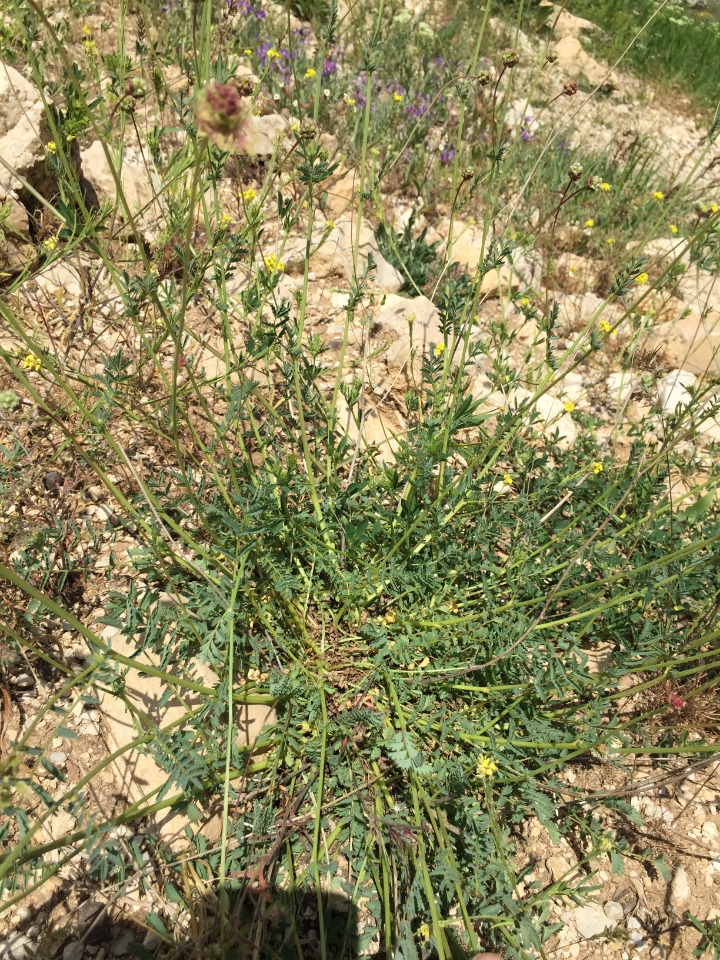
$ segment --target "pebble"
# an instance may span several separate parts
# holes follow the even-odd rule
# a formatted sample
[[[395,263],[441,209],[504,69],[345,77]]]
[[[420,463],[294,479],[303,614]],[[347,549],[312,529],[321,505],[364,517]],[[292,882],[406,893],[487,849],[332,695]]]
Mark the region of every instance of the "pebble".
[[[571,866],[564,858],[558,856],[554,856],[546,859],[546,866],[552,878],[553,882],[559,882],[563,876],[566,880],[570,880]]]
[[[575,909],[573,917],[576,928],[579,934],[585,939],[590,939],[601,935],[605,932],[607,928],[613,925],[606,915],[602,905],[596,904],[590,904]]]
[[[624,913],[622,905],[615,901],[611,900],[605,903],[604,908],[605,913],[608,919],[615,922],[619,922],[623,920],[624,916]]]
[[[706,821],[701,828],[701,833],[703,840],[709,844],[711,844],[717,841],[719,833],[717,825],[711,821]]]
[[[658,944],[652,948],[650,952],[650,957],[657,958],[660,960],[664,960],[668,957],[668,953],[667,948],[660,944]]]
[[[683,867],[679,866],[676,870],[671,882],[669,901],[672,906],[678,911],[682,910],[690,898],[691,894],[687,873]]]
[[[15,922],[20,923],[25,922],[31,919],[33,915],[32,910],[26,906],[19,907],[14,916]]]
[[[82,960],[84,953],[84,944],[79,941],[74,941],[66,945],[63,951],[63,960]]]
[[[134,939],[134,933],[132,929],[128,928],[120,928],[117,932],[110,946],[110,955],[118,957],[126,953],[129,945]]]
[[[51,753],[49,758],[52,763],[57,766],[61,766],[65,764],[67,760],[66,754],[62,751],[55,751]]]
[[[105,488],[100,485],[92,485],[87,488],[87,494],[94,503],[98,503],[105,498],[106,492]]]
[[[9,936],[6,940],[0,941],[0,960],[28,960],[35,957],[38,949],[38,945],[25,935],[14,934]]]
[[[19,673],[14,679],[14,685],[21,689],[28,689],[33,687],[35,683],[33,677],[26,673]]]

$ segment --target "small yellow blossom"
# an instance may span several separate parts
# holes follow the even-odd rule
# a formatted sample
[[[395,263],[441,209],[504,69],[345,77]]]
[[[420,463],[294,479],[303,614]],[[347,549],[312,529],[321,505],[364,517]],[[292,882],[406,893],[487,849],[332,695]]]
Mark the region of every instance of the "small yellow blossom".
[[[426,923],[422,923],[418,928],[418,936],[424,941],[428,941],[431,935],[431,931],[430,926]]]
[[[22,363],[22,367],[25,369],[37,372],[42,368],[42,360],[32,352],[27,354]]]
[[[608,192],[612,190],[612,188],[611,184],[607,182],[603,182],[600,187],[601,191]]]
[[[434,350],[434,354],[436,358],[441,357],[445,351],[445,347],[444,343],[438,343]]]
[[[282,56],[276,48],[272,47],[267,50],[266,55],[266,59],[270,60],[271,59],[278,59]]]
[[[252,55],[252,50],[249,48],[245,48],[243,52],[245,54],[244,55],[248,56]]]
[[[393,101],[397,103],[401,103],[403,99],[403,97],[399,92],[395,91],[393,95]]]
[[[344,99],[345,104],[349,106],[355,106],[356,102],[355,98],[352,98],[346,95]]]
[[[220,218],[219,225],[222,228],[230,226],[234,222],[232,217],[227,213],[223,213]]]
[[[566,413],[572,413],[575,409],[575,403],[569,400],[564,402],[564,409]]]
[[[514,479],[513,478],[510,474],[506,473],[505,473],[502,478],[504,483],[509,486],[510,486],[514,483]]]
[[[53,252],[56,248],[58,243],[58,239],[53,236],[45,239],[42,245],[46,252]]]
[[[615,244],[616,241],[614,237],[608,237],[606,240],[607,244],[611,245]]]
[[[712,203],[709,205],[709,209],[711,213],[717,213],[720,208],[717,203]]]
[[[97,47],[95,41],[90,39],[82,40],[82,45],[85,53],[88,57],[92,58],[96,57],[97,53]]]
[[[268,256],[264,257],[264,265],[267,273],[284,272],[285,268],[285,264],[281,261],[279,261],[275,254],[271,254]]]
[[[92,35],[92,29],[86,22],[83,26],[83,32],[87,37],[91,37]]]
[[[595,461],[592,465],[592,472],[596,475],[600,474],[603,470],[603,465],[600,461]]]
[[[305,79],[311,79],[315,77],[316,75],[316,70],[311,67],[306,70],[305,75],[304,74]]]
[[[635,282],[640,285],[643,285],[647,283],[649,278],[648,274],[646,272],[642,272],[635,278]]]
[[[669,224],[668,227],[669,231],[674,235],[678,233],[678,229],[677,225],[673,224]]]
[[[653,196],[654,200],[660,201],[664,199],[665,197],[664,193],[661,191],[654,191]]]
[[[588,218],[585,222],[585,226],[589,228],[590,228],[594,227],[595,223],[593,218]]]
[[[526,308],[530,306],[530,299],[527,297],[522,297],[519,302],[519,306],[522,308]]]
[[[242,194],[242,198],[245,203],[250,203],[256,199],[257,195],[256,191],[252,188],[246,188]]]
[[[477,777],[490,778],[497,772],[498,768],[495,762],[490,758],[485,756],[481,756],[478,761],[476,768],[476,773]]]
[[[65,139],[67,143],[70,143],[76,139],[76,136],[71,134],[67,134]]]
[[[332,220],[327,220],[325,225],[326,229],[326,230],[331,231],[335,228],[335,222]]]
[[[627,511],[623,511],[619,516],[620,519],[625,519],[627,515],[626,512]]]
[[[49,141],[47,145],[47,152],[53,154],[57,153],[57,145],[55,141]]]
[[[602,318],[599,322],[598,326],[600,331],[606,334],[610,333],[612,329],[612,324],[606,320]]]

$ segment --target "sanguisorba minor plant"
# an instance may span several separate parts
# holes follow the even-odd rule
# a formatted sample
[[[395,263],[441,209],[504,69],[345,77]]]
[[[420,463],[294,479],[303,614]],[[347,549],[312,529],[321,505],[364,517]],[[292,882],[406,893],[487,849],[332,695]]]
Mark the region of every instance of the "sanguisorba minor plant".
[[[114,536],[132,537],[130,578],[94,567],[86,530],[64,500],[1,564],[6,651],[42,667],[52,692],[2,755],[1,909],[7,910],[50,878],[147,889],[157,868],[177,909],[149,915],[163,956],[458,957],[495,947],[514,959],[535,955],[558,928],[548,921],[551,898],[584,898],[598,859],[654,858],[617,827],[637,814],[622,797],[590,801],[562,777],[569,763],[622,767],[631,758],[703,757],[717,747],[681,721],[685,705],[711,696],[717,682],[718,524],[714,476],[695,481],[687,440],[716,412],[704,387],[664,423],[661,440],[642,422],[631,427],[628,457],[613,455],[623,414],[601,440],[598,417],[566,400],[561,411],[578,428],[574,445],[540,416],[537,405],[581,365],[596,362],[664,273],[650,279],[640,256],[619,266],[602,307],[621,306],[611,324],[598,312],[569,341],[558,334],[558,306],[537,290],[502,296],[499,317],[489,312],[482,281],[550,238],[575,197],[601,198],[602,179],[569,162],[545,215],[523,234],[507,223],[506,185],[529,167],[504,124],[519,54],[493,50],[486,3],[468,52],[436,81],[448,36],[427,26],[415,51],[425,70],[399,87],[382,75],[388,5],[339,17],[335,2],[317,33],[245,2],[230,4],[235,33],[210,3],[168,6],[169,29],[178,31],[183,84],[168,88],[150,10],[142,7],[134,54],[126,40],[128,7],[121,3],[119,54],[101,59],[86,32],[84,65],[74,64],[42,8],[30,0],[17,10],[28,39],[23,52],[39,84],[51,57],[64,64],[48,114],[57,195],[38,197],[37,223],[50,224],[38,263],[8,285],[1,315],[19,347],[2,351],[12,389],[1,394],[8,432],[2,496],[21,502],[30,453],[19,429],[29,407],[58,441],[58,462],[72,458],[114,497]],[[437,336],[425,351],[409,314],[409,387],[395,398],[407,425],[382,447],[366,439],[372,408],[368,379],[378,342],[371,327],[382,296],[375,283],[376,258],[360,250],[361,225],[384,211],[382,188],[399,163],[426,161],[414,137],[440,103],[447,136],[422,179],[426,192],[443,191],[452,221],[465,206],[477,213],[483,244],[472,275],[453,263],[453,243],[425,245],[402,279],[420,278],[437,311]],[[68,722],[77,703],[111,697],[127,705],[130,670],[158,681],[187,707],[162,727],[134,708],[135,737],[118,751],[148,753],[168,773],[165,785],[109,814],[93,804],[92,786],[113,758],[103,758],[78,782],[68,782],[48,754],[52,736],[72,737]],[[26,311],[17,296],[41,269],[79,260],[103,266],[104,287],[85,298],[80,319],[91,327],[96,312],[118,335],[116,352],[94,351],[92,368]],[[357,175],[341,343],[333,353],[314,322],[312,253],[331,232],[326,194],[342,153]],[[515,849],[531,816],[582,851],[588,884],[561,880],[547,888],[528,878]],[[90,208],[71,157],[74,139],[99,139],[117,180],[118,204]],[[138,136],[151,184],[154,233],[127,202],[113,145]],[[249,160],[257,107],[278,82],[285,127],[262,165]],[[187,814],[186,849],[168,853],[147,818],[168,809]],[[348,142],[335,145],[323,132],[334,122],[327,90],[363,73],[362,97],[339,97]],[[103,591],[102,637],[74,611],[69,581]],[[69,629],[88,646],[80,667],[37,639]],[[249,746],[237,733],[252,705],[273,706],[272,721]],[[301,275],[293,293],[284,285],[284,248],[304,237]],[[479,112],[488,124],[483,147],[464,163],[464,133]],[[536,331],[522,367],[512,349],[518,319]],[[555,126],[526,177],[525,196],[563,129]],[[60,811],[73,814],[75,829],[48,840],[44,829]],[[414,253],[411,237],[384,233],[400,265]],[[202,355],[200,322],[210,322],[223,347]],[[620,357],[628,373],[646,327],[638,327]],[[695,222],[695,245],[715,229],[715,213],[707,211]],[[668,480],[680,473],[690,477],[685,496],[668,496]],[[143,824],[145,854],[118,828]],[[668,689],[676,700],[636,700],[634,692]],[[255,51],[258,78],[239,68],[246,50]],[[138,456],[151,443],[159,454],[147,471]],[[591,669],[596,651],[610,649],[601,673]],[[531,84],[554,58],[541,51]],[[202,829],[219,812],[219,838]],[[487,372],[491,388],[478,389],[478,369]],[[652,392],[651,372],[637,389]]]

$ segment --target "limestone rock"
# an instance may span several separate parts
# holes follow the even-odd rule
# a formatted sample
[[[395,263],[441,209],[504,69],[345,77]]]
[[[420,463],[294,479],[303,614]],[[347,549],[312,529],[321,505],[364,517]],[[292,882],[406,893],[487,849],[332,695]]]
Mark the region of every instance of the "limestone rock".
[[[332,214],[339,215],[347,212],[354,202],[356,192],[359,188],[359,176],[356,171],[350,170],[345,173],[327,187],[327,207]]]
[[[671,905],[676,911],[680,912],[684,909],[691,897],[691,891],[688,877],[684,867],[678,866],[674,874],[671,882],[669,900]]]
[[[82,175],[87,184],[92,188],[91,199],[101,202],[108,200],[114,204],[118,198],[116,184],[101,141],[96,141],[80,153],[81,161]],[[153,196],[148,171],[140,164],[131,162],[124,156],[120,172],[120,179],[124,196],[132,215],[142,214],[150,204]]]
[[[550,279],[552,287],[561,289],[564,293],[577,294],[583,294],[594,291],[597,287],[599,276],[599,267],[596,261],[571,253],[562,253],[558,257],[555,265],[555,269]]]
[[[246,129],[244,133],[244,152],[257,157],[271,157],[275,151],[277,141],[285,136],[287,129],[287,123],[280,114],[273,113],[262,116],[252,115],[248,120]]]
[[[373,337],[376,342],[393,341],[385,354],[389,380],[396,384],[401,377],[405,388],[411,379],[417,379],[421,376],[422,356],[434,350],[443,340],[438,311],[432,302],[423,296],[410,299],[390,294],[373,324]]]
[[[567,37],[578,37],[582,31],[594,29],[596,25],[588,20],[574,15],[563,9],[559,6],[554,6],[554,12],[549,21],[554,24],[554,36],[559,39]],[[559,15],[555,16],[559,10]]]
[[[27,211],[11,194],[0,187],[0,209],[9,211],[0,221],[0,277],[23,270],[35,258],[35,249],[32,243],[29,230],[29,219]]]
[[[608,69],[587,54],[577,36],[565,35],[557,43],[554,49],[558,56],[558,66],[576,78],[581,73],[592,86],[600,86],[608,83]]]
[[[100,707],[107,729],[105,746],[109,754],[131,744],[137,737],[132,715],[125,704],[124,699],[156,726],[166,726],[184,715],[186,708],[198,707],[203,701],[202,693],[184,689],[182,696],[183,704],[176,696],[164,701],[167,684],[160,679],[132,668],[126,673],[123,700],[107,692],[100,693]],[[116,758],[112,766],[118,792],[127,797],[130,802],[136,802],[167,784],[167,774],[145,750],[129,749]],[[235,705],[235,719],[238,746],[242,747],[253,743],[262,728],[274,721],[274,709],[268,705]],[[175,848],[184,844],[187,819],[179,813],[163,811],[154,816],[155,825],[163,839]],[[128,656],[136,656],[136,646],[115,627],[105,627],[101,636],[118,653]],[[220,681],[211,668],[198,660],[192,663],[196,681],[215,689]],[[159,656],[146,652],[136,657],[154,666],[159,666]],[[168,668],[168,672],[188,677],[187,664]]]
[[[371,252],[376,265],[375,282],[380,289],[390,293],[396,293],[403,287],[403,278],[395,268],[387,262],[380,252],[372,229],[363,223],[360,228],[357,263],[357,271],[359,275],[364,271],[369,253]],[[330,237],[335,240],[334,234],[338,233],[336,239],[340,265],[347,281],[353,280],[353,254],[356,232],[355,220],[344,218],[337,222],[336,229]]]
[[[659,404],[664,412],[669,415],[673,415],[681,409],[688,406],[692,400],[691,395],[688,391],[696,386],[697,378],[691,372],[684,370],[675,370],[661,378],[657,386]]]
[[[646,348],[650,350],[660,348],[664,359],[668,366],[680,368],[699,376],[707,374],[714,376],[720,375],[720,315],[713,313],[704,318],[696,311],[671,323],[657,325],[648,339]]]
[[[53,179],[46,167],[44,142],[48,140],[48,135],[43,103],[38,90],[13,67],[0,62],[0,158],[4,161],[0,165],[0,187],[10,191],[17,191],[23,189],[18,177],[22,177],[43,194]]]
[[[608,917],[602,905],[598,904],[590,904],[575,909],[573,913],[573,919],[578,932],[584,939],[591,939],[602,935],[609,929],[613,929],[618,923]]]

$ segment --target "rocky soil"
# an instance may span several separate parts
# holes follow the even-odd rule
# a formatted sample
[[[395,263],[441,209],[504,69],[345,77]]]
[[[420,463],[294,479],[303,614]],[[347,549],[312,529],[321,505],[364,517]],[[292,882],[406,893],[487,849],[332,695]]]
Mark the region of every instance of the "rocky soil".
[[[701,938],[688,915],[704,920],[720,917],[720,763],[713,758],[693,766],[614,768],[598,759],[567,770],[568,795],[622,795],[643,818],[644,825],[622,822],[636,856],[618,873],[606,855],[592,875],[567,842],[555,843],[529,814],[525,826],[517,898],[530,895],[534,886],[560,885],[548,923],[562,919],[566,928],[550,942],[546,955],[558,958],[689,958]],[[689,400],[688,388],[720,376],[720,289],[716,275],[690,267],[671,295],[653,299],[657,320],[647,346],[660,352],[655,396],[637,395],[637,383],[617,369],[610,340],[604,363],[585,364],[537,403],[542,416],[537,431],[558,426],[567,446],[574,444],[578,429],[564,402],[603,416],[608,447],[620,458],[628,456],[627,428],[639,419],[654,423],[660,438],[664,417]],[[116,629],[101,625],[108,591],[126,589],[130,576],[128,554],[137,544],[106,492],[62,446],[62,432],[24,396],[21,419],[0,419],[0,443],[25,447],[28,467],[23,481],[5,494],[3,526],[9,556],[48,510],[82,519],[92,532],[78,548],[90,561],[88,587],[74,608],[84,623],[121,652],[131,652]],[[345,360],[349,374],[363,377],[364,414],[362,434],[347,414],[346,429],[359,443],[376,444],[389,455],[406,425],[405,390],[418,374],[421,350],[432,351],[442,339],[435,307],[427,296],[401,297],[402,277],[381,255],[369,223],[360,232],[360,263],[372,252],[377,264],[373,295],[353,321]],[[144,919],[151,910],[174,911],[159,888],[138,878],[123,890],[81,888],[71,862],[51,881],[0,917],[0,958],[55,957],[72,960],[126,956],[133,940],[153,950],[160,940]],[[581,39],[589,24],[562,12],[555,21],[555,45],[563,75],[601,92],[554,104],[543,119],[556,139],[572,128],[574,141],[597,147],[640,135],[653,137],[669,182],[682,183],[707,135],[685,104],[666,105],[643,90],[637,81],[586,54]],[[98,356],[141,347],[122,318],[121,304],[105,264],[83,252],[38,272],[10,298],[34,337],[71,369],[93,376],[104,370]],[[37,88],[12,66],[0,65],[0,199],[9,206],[9,224],[0,251],[0,272],[9,278],[36,261],[43,232],[31,223],[32,191],[50,194],[45,159],[49,137]],[[330,385],[344,331],[358,201],[356,171],[341,166],[330,186],[327,217],[315,223],[306,332],[323,338]],[[54,737],[50,758],[71,784],[135,736],[128,715],[114,697],[99,695],[89,704],[63,697],[71,737]],[[523,251],[510,268],[485,278],[477,337],[491,320],[504,315],[518,328],[514,360],[521,366],[528,348],[542,357],[542,337],[509,307],[510,294],[531,286],[542,296],[547,264],[534,251]],[[620,310],[602,309],[598,264],[567,249],[557,259],[562,288],[553,290],[567,341],[595,317],[616,323]],[[155,761],[130,750],[92,780],[92,803],[103,817],[112,816],[165,781]],[[59,690],[33,663],[18,661],[5,667],[1,748],[3,752],[33,724],[38,707]],[[224,350],[213,307],[199,299],[189,310],[186,365],[205,372],[205,398],[217,417],[225,410],[212,382],[225,374]],[[131,213],[137,214],[143,242],[155,243],[164,215],[137,141],[129,140],[121,180]],[[108,477],[125,494],[163,462],[165,452],[156,438],[138,436],[129,422],[118,424],[117,441],[126,454],[110,466]],[[287,266],[276,296],[291,299],[302,283],[305,227],[281,242],[279,224],[268,210],[266,243]],[[115,185],[102,143],[80,142],[76,160],[90,196],[115,203]],[[720,442],[720,423],[710,418],[686,443],[698,479],[717,472],[713,443]],[[126,689],[158,724],[172,722],[183,706],[160,702],[162,686],[131,674]],[[453,258],[475,270],[481,247],[481,233],[471,222],[454,221]],[[59,659],[77,669],[90,652],[78,631],[41,637]],[[285,136],[287,120],[269,110],[256,122],[255,151],[259,162],[273,153],[275,138]],[[499,410],[531,393],[526,389],[497,390],[480,364],[472,383],[489,408]],[[247,330],[239,298],[248,277],[239,269],[230,288],[232,335],[240,346]],[[708,151],[698,179],[705,193],[719,195],[718,146]],[[118,262],[137,263],[137,250],[118,210],[115,225]],[[118,827],[118,837],[151,865],[145,828]],[[650,273],[674,257],[679,243],[669,238],[649,244]],[[175,850],[183,844],[185,821],[159,818],[153,826]],[[62,810],[46,825],[46,839],[57,839],[75,829],[75,818]],[[239,735],[251,742],[270,712],[262,707],[244,718]],[[19,357],[25,350],[17,335],[0,318],[0,347]],[[401,196],[386,196],[386,208],[398,225],[408,216],[413,204]],[[449,211],[438,210],[427,237],[445,242],[450,231]],[[537,112],[546,95],[541,82],[530,101],[513,104],[518,113]],[[595,904],[575,906],[571,890],[593,888]],[[43,743],[55,722],[49,718],[33,731],[34,742]],[[228,210],[236,201],[236,183],[222,184]],[[153,404],[158,385],[149,381],[140,403]],[[664,857],[670,876],[652,866],[650,854]],[[521,34],[517,49],[534,50],[536,41]],[[3,369],[0,390],[18,387]],[[174,354],[168,347],[160,356],[170,370]],[[54,781],[32,770],[53,791]],[[616,344],[629,337],[621,325]]]

